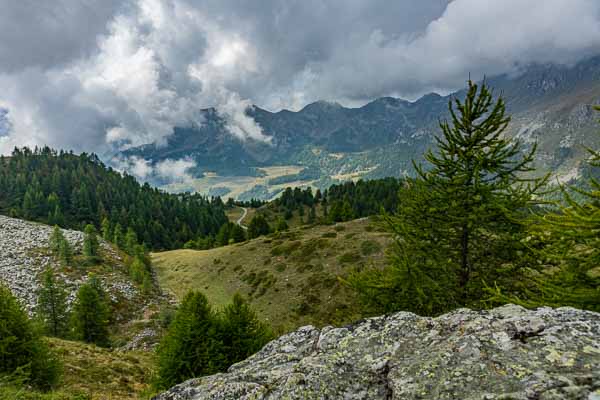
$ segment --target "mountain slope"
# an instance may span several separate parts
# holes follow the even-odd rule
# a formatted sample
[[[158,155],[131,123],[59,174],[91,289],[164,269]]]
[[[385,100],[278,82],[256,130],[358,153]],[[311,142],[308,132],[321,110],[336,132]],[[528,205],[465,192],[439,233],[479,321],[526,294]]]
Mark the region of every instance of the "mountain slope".
[[[391,240],[387,234],[376,231],[367,218],[330,226],[318,226],[298,228],[282,233],[259,238],[243,243],[202,251],[182,250],[154,253],[152,259],[160,286],[180,300],[191,289],[201,290],[208,298],[210,303],[217,307],[225,307],[236,292],[246,296],[256,313],[278,330],[288,331],[304,324],[347,323],[361,316],[354,293],[338,281],[338,276],[345,276],[355,265],[385,265],[384,250]]]
[[[77,254],[81,252],[83,241],[83,232],[63,229],[63,234],[73,248],[76,256],[72,266],[63,266],[50,253],[48,249],[49,238],[52,232],[52,227],[42,224],[29,222],[0,215],[0,283],[7,286],[31,315],[34,311],[37,304],[37,291],[40,285],[40,274],[47,268],[51,268],[65,284],[69,294],[68,299],[69,304],[74,300],[77,290],[88,278],[90,273],[96,274],[107,292],[117,313],[115,317],[116,322],[122,322],[141,312],[143,308],[157,300],[154,296],[143,294],[141,290],[131,279],[122,259],[120,252],[111,245],[101,240],[102,264],[84,267]]]
[[[351,179],[399,176],[412,171],[411,159],[420,160],[424,150],[431,146],[433,137],[438,131],[438,119],[447,117],[447,102],[453,97],[462,97],[464,92],[460,91],[449,96],[427,95],[414,102],[388,97],[375,100],[360,108],[346,108],[338,104],[320,101],[308,105],[298,112],[284,110],[274,113],[255,107],[246,111],[271,139],[271,143],[238,139],[227,131],[225,120],[213,109],[204,110],[205,122],[200,127],[176,128],[165,147],[149,145],[125,151],[124,156],[137,156],[156,162],[166,159],[191,158],[197,163],[192,172],[198,179],[191,185],[167,186],[173,190],[192,189],[207,193],[213,190],[242,199],[254,197],[269,199],[281,191],[284,185],[326,187],[335,182]],[[508,113],[514,117],[507,133],[528,143],[539,142],[538,166],[545,171],[556,171],[566,179],[577,176],[580,161],[586,157],[581,145],[597,146],[600,142],[592,105],[600,103],[600,57],[595,57],[573,66],[535,65],[524,68],[521,74],[497,76],[487,82],[506,99]],[[275,175],[272,166],[287,166],[293,172]]]

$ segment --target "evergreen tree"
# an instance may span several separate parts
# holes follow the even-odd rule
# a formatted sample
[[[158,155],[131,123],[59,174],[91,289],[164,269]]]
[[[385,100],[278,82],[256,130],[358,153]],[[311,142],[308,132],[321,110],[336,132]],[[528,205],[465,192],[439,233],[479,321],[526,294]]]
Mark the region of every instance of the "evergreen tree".
[[[58,225],[54,225],[53,231],[49,239],[49,246],[52,252],[55,256],[59,256],[60,252],[61,242],[65,240],[64,236],[61,229],[60,229]]]
[[[125,246],[124,250],[129,254],[131,255],[134,253],[134,249],[138,242],[137,241],[137,236],[135,232],[132,228],[128,228],[125,238]]]
[[[225,246],[229,244],[230,234],[231,223],[226,223],[221,226],[221,227],[218,232],[215,239],[215,242],[217,246]]]
[[[98,262],[100,258],[99,248],[99,244],[95,227],[91,224],[87,224],[84,229],[83,252],[84,255],[89,262]]]
[[[246,239],[246,234],[243,228],[237,224],[233,224],[230,231],[230,241],[233,241],[233,243],[237,243],[244,242]]]
[[[124,248],[124,242],[125,244],[122,228],[120,223],[117,223],[115,227],[113,232],[112,243],[116,245],[116,246],[120,248]]]
[[[68,266],[72,264],[73,258],[73,253],[72,248],[69,242],[64,238],[60,241],[59,246],[59,257],[61,262],[64,266]]]
[[[0,285],[0,380],[7,380],[24,381],[41,389],[50,389],[57,383],[60,373],[60,364],[30,320],[12,295],[10,290]]]
[[[555,307],[566,306],[600,311],[600,182],[592,176],[587,180],[587,186],[562,188],[563,199],[554,204],[554,209],[541,215],[532,226],[532,237],[528,242],[535,252],[536,260],[540,263],[527,275],[517,293],[510,293],[498,287],[494,288],[494,299],[500,302],[514,302],[528,307],[551,306]],[[600,169],[600,152],[588,148],[590,155],[589,163],[591,168]]]
[[[199,292],[189,292],[184,298],[179,307],[165,337],[161,342],[157,351],[158,359],[158,374],[156,386],[163,389],[170,387],[187,379],[194,377],[216,373],[224,369],[225,359],[223,355],[223,345],[219,337],[219,322],[217,316],[212,310],[205,296]]]
[[[65,337],[68,331],[67,293],[63,284],[57,280],[52,269],[48,268],[43,274],[42,279],[42,285],[39,290],[38,295],[38,314],[41,318],[48,334],[57,337]]]
[[[313,204],[310,208],[310,209],[307,222],[310,224],[314,223],[316,220],[316,209],[314,205]]]
[[[256,214],[252,219],[248,227],[248,238],[252,239],[260,236],[269,234],[271,230],[269,225],[264,215],[260,214]]]
[[[272,335],[268,327],[264,323],[260,322],[256,314],[239,294],[235,294],[232,303],[225,308],[223,314],[222,333],[222,337],[224,348],[224,353],[227,357],[227,365],[231,365],[245,359],[259,350],[271,339]]]
[[[112,242],[114,238],[113,233],[110,222],[105,216],[102,220],[101,225],[101,233],[105,241]]]
[[[276,228],[276,232],[281,232],[285,231],[289,229],[289,227],[287,223],[284,218],[280,217],[277,219]]]
[[[108,326],[110,311],[105,294],[98,280],[94,276],[90,276],[89,281],[81,286],[78,291],[73,307],[71,319],[71,328],[76,339],[102,346],[108,345],[109,339]]]
[[[505,115],[505,104],[501,97],[494,102],[492,94],[485,84],[479,86],[469,81],[465,100],[448,103],[453,124],[446,121],[440,123],[442,135],[436,138],[438,152],[428,151],[425,156],[430,165],[429,170],[415,164],[417,179],[408,183],[400,192],[400,207],[394,216],[386,218],[389,228],[396,238],[391,267],[382,272],[374,272],[369,276],[362,272],[350,278],[350,282],[372,303],[393,293],[400,297],[392,305],[421,313],[435,314],[456,306],[475,305],[485,298],[484,282],[510,283],[519,272],[519,255],[526,250],[522,242],[527,233],[525,222],[529,210],[546,179],[529,179],[522,176],[532,170],[531,164],[534,158],[535,146],[524,154],[521,143],[505,136],[504,132],[511,119]]]

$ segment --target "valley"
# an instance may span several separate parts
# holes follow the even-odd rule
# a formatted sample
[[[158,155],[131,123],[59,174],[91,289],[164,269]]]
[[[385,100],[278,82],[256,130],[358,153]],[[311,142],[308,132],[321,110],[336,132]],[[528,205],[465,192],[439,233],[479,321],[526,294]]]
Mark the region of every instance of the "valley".
[[[191,180],[172,184],[160,180],[153,183],[174,191],[195,190],[208,195],[218,195],[246,201],[252,198],[272,200],[287,186],[311,187],[323,190],[334,184],[350,180],[409,176],[413,174],[412,159],[420,163],[426,149],[435,145],[433,137],[440,132],[438,120],[448,118],[448,100],[465,95],[464,90],[442,96],[434,93],[426,95],[412,102],[390,97],[379,98],[361,107],[347,108],[335,103],[320,101],[308,105],[296,112],[285,110],[273,113],[254,105],[246,110],[247,116],[253,119],[271,139],[270,143],[250,139],[242,140],[228,133],[226,122],[212,109],[202,110],[205,120],[201,126],[175,128],[164,147],[149,144],[122,152],[121,157],[139,157],[153,164],[166,160],[184,159],[193,161],[194,167],[189,170]],[[586,157],[585,146],[595,148],[600,144],[593,108],[600,100],[600,57],[593,57],[572,66],[559,66],[548,64],[535,64],[514,75],[501,75],[487,79],[487,83],[506,100],[507,111],[513,116],[505,135],[521,140],[530,147],[537,142],[536,166],[539,172],[552,172],[563,182],[576,179],[581,175],[581,163]]]

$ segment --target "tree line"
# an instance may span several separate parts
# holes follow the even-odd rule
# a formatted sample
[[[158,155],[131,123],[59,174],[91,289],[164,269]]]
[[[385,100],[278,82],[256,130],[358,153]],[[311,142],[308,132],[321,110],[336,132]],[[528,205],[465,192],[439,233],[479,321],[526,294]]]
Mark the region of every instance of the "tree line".
[[[222,201],[218,198],[209,198],[196,194],[170,194],[145,184],[141,186],[130,174],[122,174],[103,164],[96,155],[83,153],[79,155],[63,151],[57,152],[47,147],[31,149],[26,148],[16,148],[9,157],[0,156],[0,212],[12,216],[80,230],[88,224],[112,231],[114,236],[132,230],[141,242],[151,249],[168,249],[181,248],[187,241],[210,235],[215,236],[222,225],[227,222]]]

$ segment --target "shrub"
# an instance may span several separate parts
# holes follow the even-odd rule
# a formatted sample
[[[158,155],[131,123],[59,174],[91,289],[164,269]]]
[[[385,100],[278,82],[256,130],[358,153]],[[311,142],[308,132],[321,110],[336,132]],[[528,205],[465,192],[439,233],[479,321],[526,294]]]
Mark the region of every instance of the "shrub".
[[[30,384],[44,390],[52,388],[57,382],[60,374],[60,364],[26,314],[8,289],[0,285],[0,381]]]
[[[351,263],[356,262],[360,260],[360,255],[356,252],[347,252],[338,257],[338,261],[343,264],[346,263]]]
[[[367,240],[361,243],[361,252],[365,257],[378,252],[381,251],[381,245],[377,242],[373,240]]]
[[[275,266],[275,270],[278,272],[284,272],[286,268],[286,265],[282,263],[280,264],[279,264]]]

